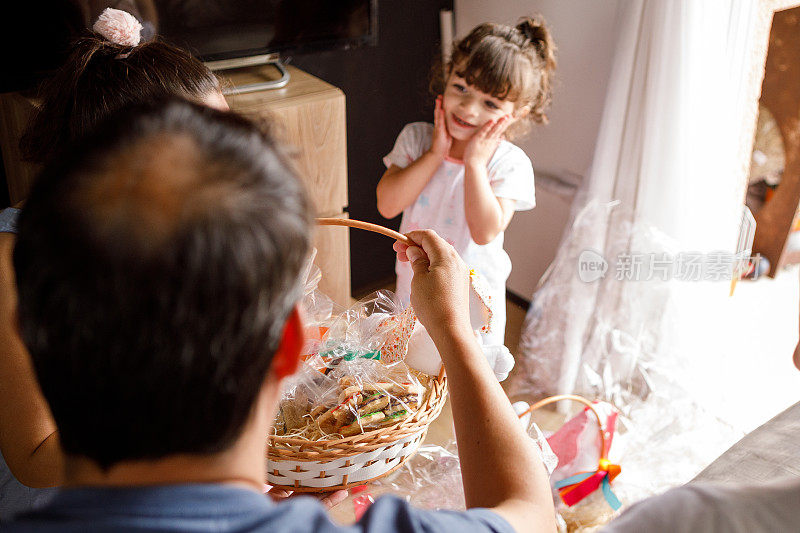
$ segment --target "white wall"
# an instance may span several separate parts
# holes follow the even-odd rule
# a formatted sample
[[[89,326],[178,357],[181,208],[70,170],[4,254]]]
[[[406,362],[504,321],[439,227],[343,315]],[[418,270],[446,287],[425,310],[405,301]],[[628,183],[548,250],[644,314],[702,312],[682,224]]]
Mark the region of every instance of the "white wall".
[[[478,24],[487,21],[513,24],[523,15],[540,12],[547,21],[558,48],[558,68],[549,125],[538,127],[527,137],[516,141],[530,156],[538,176],[586,175],[591,163],[616,41],[617,10],[620,0],[455,0],[456,35],[461,37]],[[569,202],[543,188],[540,179],[537,185],[537,209],[516,214],[506,233],[506,249],[511,257],[513,268],[507,288],[529,299],[539,279],[553,258],[569,213]]]

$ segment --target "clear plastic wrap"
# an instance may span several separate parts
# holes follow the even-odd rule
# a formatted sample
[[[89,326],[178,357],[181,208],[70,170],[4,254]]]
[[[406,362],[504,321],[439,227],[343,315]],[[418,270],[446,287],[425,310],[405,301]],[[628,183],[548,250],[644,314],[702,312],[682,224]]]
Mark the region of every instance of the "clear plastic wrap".
[[[721,340],[725,338],[724,311],[729,304],[728,293],[730,279],[680,278],[682,252],[676,243],[651,226],[639,223],[633,213],[614,204],[591,202],[579,212],[554,261],[536,290],[523,329],[517,361],[518,370],[508,389],[511,396],[534,400],[554,394],[572,393],[609,402],[619,410],[618,432],[608,458],[623,469],[613,484],[614,490],[625,505],[688,481],[744,434],[734,417],[722,418],[723,406],[715,406],[712,392],[735,395],[736,391],[715,380],[713,389],[708,383],[725,367],[721,356],[716,367],[710,362],[712,354],[720,353]],[[601,266],[598,277],[580,279],[579,264],[587,259]],[[692,254],[701,257],[701,271],[705,276],[714,254]],[[634,257],[645,258],[638,271],[629,260]]]
[[[306,324],[312,327],[318,326],[326,321],[337,312],[337,306],[330,298],[318,290],[318,287],[322,277],[321,270],[313,263],[317,253],[316,248],[313,248],[300,275],[305,278],[304,293],[301,308],[303,309],[304,317]]]
[[[412,415],[421,406],[427,390],[427,377],[419,376],[402,361],[415,320],[410,310],[404,310],[389,291],[379,291],[360,301],[342,313],[333,316],[324,298],[313,288],[306,293],[307,314],[317,318],[309,321],[304,356],[305,360],[298,373],[287,379],[273,431],[279,436],[315,440],[346,437],[367,431],[390,426]],[[313,281],[313,268],[309,279]]]
[[[322,358],[333,360],[341,357],[348,361],[357,358],[380,359],[391,363],[404,359],[408,341],[416,320],[411,311],[405,309],[390,291],[380,290],[361,300],[342,313],[333,317],[325,322],[327,329],[327,337],[320,347],[318,354]],[[399,346],[393,346],[394,339],[399,339]]]
[[[349,361],[341,359],[329,368],[329,372],[325,374],[307,365],[302,378],[284,392],[275,424],[275,435],[315,440],[346,437],[374,429],[390,426],[410,416],[421,406],[426,389],[403,363],[384,365],[373,359],[358,358]]]
[[[392,475],[372,483],[380,493],[388,492],[403,498],[416,506],[427,509],[439,509],[462,510],[466,507],[462,482],[460,465],[454,440],[444,446],[422,445],[414,456]]]
[[[524,324],[520,340],[519,371],[510,388],[511,395],[539,398],[555,394],[574,393],[607,400],[620,408],[634,398],[646,398],[651,389],[648,371],[653,363],[658,364],[662,354],[671,354],[676,322],[672,296],[677,280],[661,278],[660,272],[652,272],[638,262],[625,270],[622,261],[633,255],[649,261],[654,258],[650,254],[675,254],[675,244],[651,227],[636,224],[632,213],[614,203],[604,204],[590,202],[575,218],[571,230],[564,239],[554,261],[539,284]],[[596,276],[581,278],[580,265],[588,260],[603,268]]]
[[[533,421],[531,413],[527,413],[520,418],[520,422],[526,430],[531,439],[536,443],[539,455],[549,475],[553,474],[559,464],[559,460],[549,444],[545,436],[537,424]],[[519,401],[512,404],[514,411],[519,415],[526,412],[530,406],[527,402]]]
[[[378,493],[389,492],[404,498],[416,506],[428,509],[465,510],[465,501],[456,441],[452,440],[443,446],[429,445],[422,445],[416,454],[392,475],[372,483]],[[521,421],[531,438],[536,444],[540,457],[548,472],[552,473],[559,461],[550,448],[541,430],[528,417]],[[524,409],[521,404],[514,407],[520,412]]]

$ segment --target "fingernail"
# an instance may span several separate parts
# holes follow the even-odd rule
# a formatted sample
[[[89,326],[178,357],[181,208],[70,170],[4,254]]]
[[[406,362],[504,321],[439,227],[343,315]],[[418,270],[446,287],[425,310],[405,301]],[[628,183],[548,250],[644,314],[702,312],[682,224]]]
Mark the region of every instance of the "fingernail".
[[[410,262],[414,262],[419,259],[423,257],[423,252],[417,246],[411,246],[406,250],[406,254]]]

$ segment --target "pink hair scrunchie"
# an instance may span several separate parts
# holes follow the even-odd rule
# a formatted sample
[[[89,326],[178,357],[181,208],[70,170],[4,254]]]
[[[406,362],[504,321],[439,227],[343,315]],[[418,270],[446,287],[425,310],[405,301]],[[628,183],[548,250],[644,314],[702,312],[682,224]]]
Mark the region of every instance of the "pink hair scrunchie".
[[[134,47],[138,45],[141,39],[142,24],[128,12],[111,8],[106,8],[97,19],[93,26],[93,30],[102,36],[107,40],[118,45]]]

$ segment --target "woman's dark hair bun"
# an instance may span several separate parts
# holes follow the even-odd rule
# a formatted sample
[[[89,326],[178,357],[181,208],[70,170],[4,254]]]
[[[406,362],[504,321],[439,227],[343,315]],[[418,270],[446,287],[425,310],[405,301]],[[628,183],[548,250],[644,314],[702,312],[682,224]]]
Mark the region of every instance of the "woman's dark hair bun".
[[[543,18],[539,15],[535,15],[521,18],[515,28],[524,35],[536,49],[540,58],[543,60],[546,70],[552,72],[556,67],[556,57],[555,59],[556,47],[554,41],[548,28]]]
[[[83,137],[108,115],[130,104],[154,101],[174,96],[197,100],[214,91],[219,91],[219,81],[207,67],[187,51],[157,39],[143,42],[134,47],[121,45],[107,40],[96,33],[87,32],[72,43],[67,60],[55,73],[41,84],[37,95],[41,104],[30,120],[19,144],[24,160],[42,164],[58,156],[60,150],[68,145],[69,141]]]

